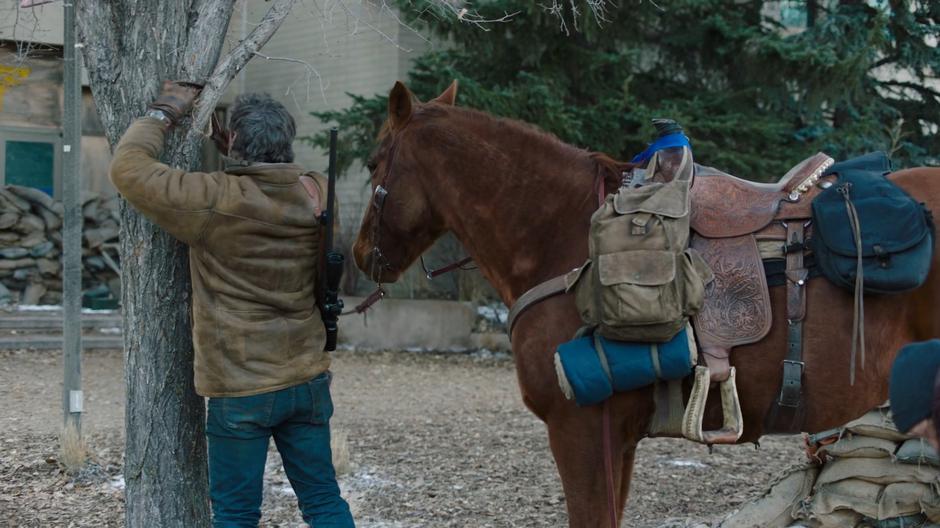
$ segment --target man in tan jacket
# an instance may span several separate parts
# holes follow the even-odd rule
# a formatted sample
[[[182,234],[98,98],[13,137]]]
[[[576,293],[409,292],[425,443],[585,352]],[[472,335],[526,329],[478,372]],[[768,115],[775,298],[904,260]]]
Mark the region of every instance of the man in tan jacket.
[[[320,249],[319,211],[324,207],[325,178],[313,174],[317,186],[309,190],[299,180],[307,171],[293,163],[294,120],[282,105],[265,94],[246,94],[238,97],[231,111],[227,166],[222,172],[184,172],[160,162],[166,131],[188,113],[199,89],[188,84],[165,83],[162,95],[127,130],[116,149],[109,176],[121,195],[144,215],[189,246],[193,294],[194,371],[196,392],[209,398],[207,423],[210,487],[214,527],[257,527],[260,517],[263,475],[269,440],[273,436],[305,521],[314,527],[354,527],[347,503],[341,498],[331,458],[329,424],[333,409],[330,391],[330,356],[324,350],[325,333],[314,295]]]

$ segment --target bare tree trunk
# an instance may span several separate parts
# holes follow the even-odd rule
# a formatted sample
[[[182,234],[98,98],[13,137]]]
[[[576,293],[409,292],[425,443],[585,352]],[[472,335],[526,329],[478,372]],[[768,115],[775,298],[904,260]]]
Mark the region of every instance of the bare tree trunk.
[[[125,472],[126,527],[201,527],[210,524],[204,425],[204,400],[193,391],[190,284],[187,248],[124,203],[121,214],[122,299],[127,397],[125,420],[126,441]],[[201,130],[229,82],[273,34],[297,0],[275,0],[261,23],[229,54],[220,60],[222,47],[235,2],[231,0],[86,0],[77,2],[79,33],[95,103],[112,149],[131,122],[141,115],[155,97],[164,78],[207,83],[190,127],[188,122],[169,135],[163,160],[172,166],[194,170],[200,161]]]

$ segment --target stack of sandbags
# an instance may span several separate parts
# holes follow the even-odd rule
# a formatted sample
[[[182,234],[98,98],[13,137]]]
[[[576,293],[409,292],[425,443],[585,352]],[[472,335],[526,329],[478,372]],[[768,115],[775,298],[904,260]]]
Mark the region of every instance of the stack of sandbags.
[[[724,528],[780,527],[835,528],[890,528],[939,526],[930,523],[940,522],[940,461],[935,451],[924,441],[906,436],[898,432],[890,418],[889,408],[885,405],[840,428],[810,436],[807,441],[808,450],[815,465],[808,465],[794,470],[773,484],[764,496],[747,504],[720,524]]]
[[[62,281],[61,264],[63,205],[38,189],[10,185],[0,188],[0,304],[16,303],[23,304],[61,304]],[[119,231],[119,198],[102,199],[94,193],[83,193],[82,206],[84,219],[83,240],[83,289],[99,292],[119,287],[119,275],[116,247]]]

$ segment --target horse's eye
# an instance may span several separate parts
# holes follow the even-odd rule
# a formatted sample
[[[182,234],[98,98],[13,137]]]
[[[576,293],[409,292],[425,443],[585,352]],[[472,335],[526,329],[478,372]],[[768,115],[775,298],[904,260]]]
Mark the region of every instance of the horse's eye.
[[[370,159],[367,163],[367,169],[368,169],[370,173],[374,173],[377,167],[377,163],[374,159]]]

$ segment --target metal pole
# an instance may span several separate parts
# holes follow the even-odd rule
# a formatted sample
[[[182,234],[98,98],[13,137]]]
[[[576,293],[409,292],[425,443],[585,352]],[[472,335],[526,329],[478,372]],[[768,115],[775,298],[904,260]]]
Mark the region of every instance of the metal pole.
[[[74,0],[65,0],[64,5],[64,91],[62,184],[64,209],[63,242],[63,340],[64,368],[63,403],[65,427],[73,427],[80,436],[83,399],[81,384],[81,361],[82,349],[81,320],[82,274],[81,263],[82,213],[80,197],[81,181],[80,169],[81,119],[82,97],[80,56],[76,47],[76,24]]]

